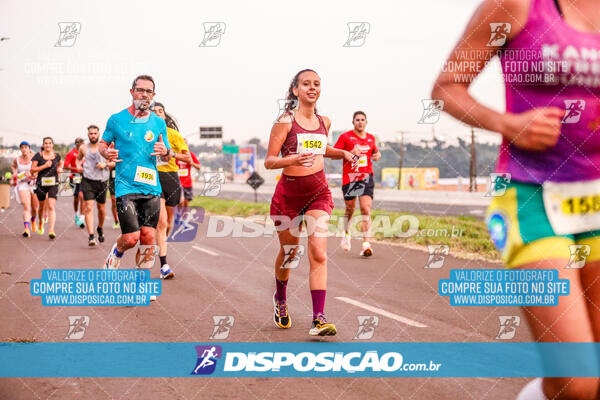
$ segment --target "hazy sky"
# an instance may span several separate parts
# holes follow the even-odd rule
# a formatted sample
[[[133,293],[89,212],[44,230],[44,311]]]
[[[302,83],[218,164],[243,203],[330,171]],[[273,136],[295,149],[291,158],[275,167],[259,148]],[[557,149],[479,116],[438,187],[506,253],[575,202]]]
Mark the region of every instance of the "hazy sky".
[[[24,140],[40,142],[43,136],[50,135],[60,142],[70,142],[91,123],[104,127],[109,116],[130,104],[129,87],[134,76],[143,73],[151,74],[156,80],[156,96],[179,121],[182,133],[196,142],[200,125],[223,125],[225,137],[242,141],[257,136],[266,141],[277,110],[277,99],[283,98],[295,72],[306,67],[315,69],[322,78],[322,93],[318,104],[319,112],[332,118],[332,130],[350,130],[353,111],[360,109],[367,112],[370,131],[383,140],[394,140],[399,129],[416,132],[415,137],[431,137],[431,126],[416,124],[422,113],[421,100],[429,98],[433,80],[480,0],[364,1],[310,1],[294,2],[272,1],[96,1],[33,1],[1,0],[0,5],[0,36],[11,38],[0,43],[0,134],[9,145]],[[496,109],[504,109],[504,93],[498,63],[484,73],[471,90],[475,96]],[[370,30],[362,47],[342,47],[348,38],[347,22],[368,22]],[[203,22],[224,22],[226,27],[218,47],[198,47],[204,37]],[[58,22],[80,22],[81,31],[72,47],[54,47],[60,35]],[[436,132],[449,136],[467,136],[468,129],[445,114],[436,125]]]

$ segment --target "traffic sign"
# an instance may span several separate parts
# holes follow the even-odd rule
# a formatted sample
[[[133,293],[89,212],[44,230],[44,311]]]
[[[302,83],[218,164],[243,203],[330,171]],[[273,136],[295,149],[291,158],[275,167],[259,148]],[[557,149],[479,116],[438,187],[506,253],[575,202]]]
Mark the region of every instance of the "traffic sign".
[[[256,171],[252,173],[252,175],[245,181],[255,190],[257,190],[264,182],[264,180]]]

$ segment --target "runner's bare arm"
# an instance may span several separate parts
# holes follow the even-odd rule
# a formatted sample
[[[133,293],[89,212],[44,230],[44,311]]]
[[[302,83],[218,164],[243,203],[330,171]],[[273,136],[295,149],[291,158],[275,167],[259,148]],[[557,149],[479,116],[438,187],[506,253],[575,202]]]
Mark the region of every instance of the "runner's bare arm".
[[[36,173],[50,167],[51,166],[51,162],[49,159],[47,162],[39,166],[38,165],[38,161],[32,161],[32,165],[30,169],[31,172],[35,174]],[[50,162],[50,165],[48,165],[48,162]]]
[[[348,162],[352,163],[352,169],[358,164],[359,156],[353,154],[345,150],[339,149],[333,147],[328,145],[326,148],[325,157],[333,159],[343,159]]]
[[[87,147],[85,144],[81,144],[78,150],[77,160],[82,161],[87,151]]]
[[[108,160],[108,158],[106,152],[108,149],[109,145],[110,144],[105,141],[101,139],[99,142],[99,151],[102,156],[106,159]]]
[[[99,152],[107,161],[116,162],[114,163],[123,161],[119,159],[118,160],[118,156],[119,150],[114,148],[114,142],[111,142],[110,144],[103,140],[100,140],[99,147]]]
[[[298,154],[294,154],[281,158],[279,155],[282,146],[286,139],[287,135],[291,129],[291,117],[288,115],[283,115],[273,126],[271,131],[266,158],[264,162],[265,168],[270,169],[275,169],[284,168],[288,166],[297,165],[302,166],[304,163],[309,162],[313,159],[313,155],[309,153]]]
[[[181,152],[179,153],[173,153],[175,154],[174,156],[176,160],[181,161],[187,163],[192,163],[192,159],[190,155],[188,150],[181,150]]]
[[[533,109],[519,114],[498,112],[480,103],[468,93],[468,89],[472,81],[484,68],[486,64],[502,48],[494,47],[486,47],[491,35],[490,22],[506,22],[511,24],[511,29],[507,36],[508,41],[521,32],[527,20],[529,8],[529,1],[515,0],[485,0],[474,13],[465,30],[446,62],[446,67],[439,75],[432,91],[432,98],[444,100],[444,110],[456,118],[472,126],[498,132],[517,146],[533,150],[543,150],[555,144],[560,133],[560,120],[564,111],[554,107],[545,107]],[[456,73],[460,65],[462,70]],[[449,68],[454,65],[458,68]]]
[[[439,75],[433,89],[432,98],[444,100],[444,110],[456,118],[470,125],[498,132],[505,131],[503,114],[484,106],[469,94],[468,89],[472,81],[483,69],[486,63],[501,49],[494,47],[485,47],[490,38],[490,23],[494,22],[503,21],[511,23],[512,28],[508,36],[508,41],[519,33],[526,21],[528,9],[528,1],[516,0],[505,0],[498,3],[494,0],[485,0],[476,10],[462,35],[446,61],[444,70]],[[453,72],[460,66],[464,69],[460,72]]]

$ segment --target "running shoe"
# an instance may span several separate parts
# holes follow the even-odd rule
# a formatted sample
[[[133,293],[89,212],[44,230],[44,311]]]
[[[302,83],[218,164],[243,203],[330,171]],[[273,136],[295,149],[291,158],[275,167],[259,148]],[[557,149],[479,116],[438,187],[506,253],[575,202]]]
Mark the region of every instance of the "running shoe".
[[[333,336],[337,333],[335,325],[331,323],[328,323],[324,315],[320,314],[313,320],[311,329],[309,331],[309,335],[314,336]]]
[[[343,238],[342,236],[341,245],[342,249],[347,252],[351,250],[351,235],[347,232],[345,232]]]
[[[362,247],[362,249],[360,253],[360,256],[367,257],[369,257],[373,255],[373,251],[369,242],[363,242]]]
[[[29,228],[25,228],[22,234],[23,237],[29,238],[31,236]]]
[[[104,239],[103,230],[101,227],[97,227],[98,238],[98,242],[101,243],[103,243],[105,238]]]
[[[75,214],[74,218],[75,222],[75,225],[78,226],[80,225],[80,220],[79,215]]]
[[[48,217],[47,216],[43,218],[43,223],[48,223]]]
[[[120,229],[120,225],[119,222],[114,222],[112,226],[113,229]]]
[[[86,228],[85,227],[85,219],[82,215],[81,217],[80,215],[79,220],[78,226],[82,229]]]
[[[44,233],[44,224],[42,223],[40,223],[37,232],[39,235],[43,235]]]
[[[163,279],[170,279],[174,278],[174,274],[172,270],[170,268],[168,264],[164,264],[161,268],[160,273],[160,278]]]
[[[49,238],[52,240],[56,238],[56,234],[53,232],[49,232]]]
[[[274,311],[274,322],[279,328],[286,329],[290,328],[292,324],[290,315],[289,317],[286,301],[281,301],[277,300],[274,293],[273,297]]]
[[[117,244],[115,243],[112,247],[105,261],[104,265],[104,269],[118,269],[121,261],[121,257],[118,257],[116,253],[117,249]]]
[[[92,247],[97,245],[97,243],[94,237],[93,236],[88,239],[88,246]]]
[[[35,232],[37,231],[37,222],[38,221],[34,220],[32,222],[32,230],[30,231]]]

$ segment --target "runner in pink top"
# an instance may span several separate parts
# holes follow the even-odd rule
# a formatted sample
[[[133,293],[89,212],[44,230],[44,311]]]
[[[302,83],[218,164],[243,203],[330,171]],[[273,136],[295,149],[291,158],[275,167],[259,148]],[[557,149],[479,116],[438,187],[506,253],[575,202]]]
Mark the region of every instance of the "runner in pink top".
[[[448,60],[434,87],[432,98],[444,100],[444,110],[467,124],[501,133],[503,138],[496,171],[502,177],[493,181],[489,192],[493,197],[486,219],[492,239],[508,268],[539,269],[557,269],[560,278],[570,280],[569,295],[561,296],[557,306],[523,307],[536,342],[596,342],[600,336],[600,178],[600,17],[598,2],[594,0],[539,0],[507,1],[485,0],[478,8]],[[533,379],[519,394],[518,399],[592,399],[598,396],[599,378],[555,378]],[[506,89],[506,112],[498,112],[477,101],[468,91],[470,84],[490,59],[499,53]],[[553,363],[553,358],[545,354],[544,361]]]

